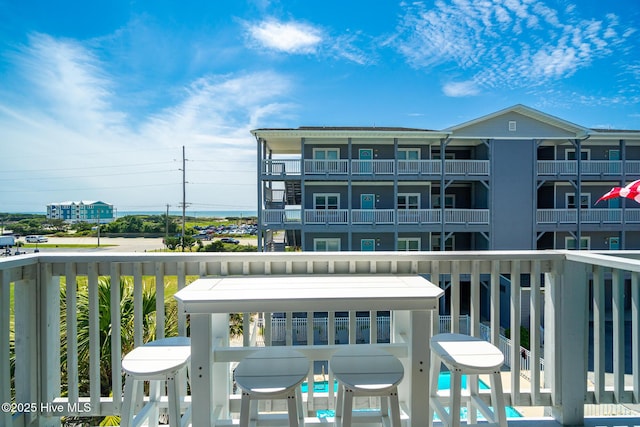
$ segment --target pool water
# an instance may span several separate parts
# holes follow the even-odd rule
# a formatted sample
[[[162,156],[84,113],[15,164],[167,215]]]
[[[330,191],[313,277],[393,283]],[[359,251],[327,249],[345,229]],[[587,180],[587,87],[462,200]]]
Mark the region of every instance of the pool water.
[[[450,388],[450,372],[443,372],[439,374],[438,384],[438,388],[442,390],[446,390]],[[328,392],[328,381],[314,382],[314,392]],[[308,392],[308,385],[305,381],[301,386],[303,394]],[[479,389],[489,389],[489,386],[480,380],[479,383]],[[463,389],[466,386],[466,380],[467,376],[463,375],[461,380]],[[337,381],[334,381],[334,392],[337,392],[338,388],[338,384]]]
[[[450,372],[441,372],[438,381],[438,389],[450,389]],[[314,382],[314,392],[328,392],[328,381]],[[514,407],[506,407],[506,416],[509,418],[521,418],[522,416]],[[318,419],[319,418],[335,417],[335,412],[331,410],[322,410],[317,412]],[[467,419],[467,407],[461,407],[461,419]],[[479,389],[490,389],[487,384],[480,380],[479,385]],[[308,385],[305,381],[301,386],[303,394],[304,393],[308,392]],[[462,387],[466,387],[466,376],[462,375]],[[478,411],[477,420],[484,420],[484,416]],[[338,391],[338,385],[337,381],[334,381],[334,392]],[[439,420],[437,414],[434,414],[434,420]]]

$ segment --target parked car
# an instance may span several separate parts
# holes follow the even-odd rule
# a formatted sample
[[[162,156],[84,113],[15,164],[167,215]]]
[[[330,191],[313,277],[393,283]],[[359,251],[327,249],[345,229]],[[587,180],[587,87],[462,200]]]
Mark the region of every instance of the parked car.
[[[29,243],[44,243],[48,241],[48,240],[46,237],[37,235],[29,235],[25,237],[26,242]]]
[[[232,238],[228,237],[224,237],[219,240],[223,243],[238,244],[240,243],[239,240]]]

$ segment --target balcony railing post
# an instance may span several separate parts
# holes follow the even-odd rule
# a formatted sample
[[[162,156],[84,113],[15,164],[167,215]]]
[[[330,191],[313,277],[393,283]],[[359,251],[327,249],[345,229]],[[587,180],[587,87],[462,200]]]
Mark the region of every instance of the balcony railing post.
[[[40,395],[38,401],[42,404],[52,403],[56,397],[60,395],[60,286],[59,276],[52,276],[52,264],[40,264],[37,285],[38,323],[40,341],[37,355],[39,359],[40,371],[39,377],[40,381]],[[41,413],[37,425],[43,427],[53,427],[61,425],[61,420],[58,414],[52,414],[48,417]]]
[[[565,261],[556,265],[555,272],[546,274],[545,282],[548,289],[545,293],[546,303],[545,348],[545,374],[553,389],[551,413],[554,418],[563,425],[582,425],[584,421],[584,407],[586,395],[587,367],[588,279],[585,265],[574,261]]]

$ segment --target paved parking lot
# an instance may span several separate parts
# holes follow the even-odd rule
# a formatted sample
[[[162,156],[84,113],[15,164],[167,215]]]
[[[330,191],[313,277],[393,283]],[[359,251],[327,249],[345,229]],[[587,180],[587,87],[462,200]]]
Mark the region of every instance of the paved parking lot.
[[[95,237],[48,237],[48,242],[38,245],[39,252],[64,251],[100,251],[123,252],[143,252],[164,249],[163,238],[118,238],[100,237],[100,246],[98,246],[98,239]],[[241,244],[257,245],[257,240],[254,238],[238,238]],[[55,247],[57,245],[70,245],[90,245],[86,247],[74,248]],[[35,248],[30,247],[19,249],[28,253],[32,253]],[[207,244],[212,242],[210,240],[204,243]]]

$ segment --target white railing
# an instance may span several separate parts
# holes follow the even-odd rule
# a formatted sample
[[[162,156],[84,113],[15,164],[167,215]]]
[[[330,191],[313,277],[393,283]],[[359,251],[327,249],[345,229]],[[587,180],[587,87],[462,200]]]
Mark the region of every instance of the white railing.
[[[397,211],[398,219],[398,224],[437,224],[441,223],[441,209],[403,209]]]
[[[294,175],[301,175],[301,159],[286,159],[274,160],[268,159],[266,160],[262,160],[262,171],[261,169],[263,175],[277,176]]]
[[[623,162],[618,160],[614,161],[604,160],[582,160],[580,166],[582,175],[621,175],[623,170]],[[574,160],[541,160],[537,162],[537,170],[539,175],[577,175],[578,171],[578,163]],[[634,160],[624,162],[624,172],[628,174],[640,174],[640,161]]]
[[[582,209],[580,212],[580,222],[584,224],[621,224],[623,219],[623,212],[625,223],[635,223],[640,222],[640,209],[611,209],[603,208],[601,209]],[[536,213],[537,224],[576,224],[578,220],[578,213],[577,209],[538,209]]]
[[[419,175],[423,174],[428,175],[437,175],[441,174],[442,170],[442,164],[441,160],[398,160],[398,175],[405,175],[409,174],[414,175]]]
[[[304,160],[305,174],[312,175],[320,175],[343,174],[347,174],[348,172],[349,160]]]
[[[329,209],[318,209],[316,210],[304,210],[304,216],[306,224],[346,224],[348,221],[348,209],[337,209],[333,210]]]
[[[529,330],[530,360],[539,360],[544,352],[544,369],[536,363],[529,366],[511,363],[505,403],[512,406],[554,406],[552,413],[563,424],[582,425],[585,403],[638,404],[640,389],[640,253],[624,252],[621,257],[585,251],[540,251],[488,252],[367,252],[259,254],[81,253],[42,253],[0,259],[0,402],[16,403],[0,414],[1,427],[59,425],[60,415],[99,416],[119,415],[122,402],[121,358],[126,351],[144,340],[169,333],[186,334],[189,322],[171,295],[199,276],[295,275],[334,274],[420,274],[448,291],[440,305],[456,320],[463,314],[462,307],[469,306],[468,332],[501,346],[500,329],[502,324],[521,325]],[[266,342],[272,343],[273,327],[252,328],[250,314],[244,315],[244,334],[239,347],[215,350],[216,372],[231,372],[229,365],[242,358],[256,339],[255,333],[264,333]],[[404,364],[413,364],[416,350],[407,349],[402,332],[413,326],[406,312],[391,312],[390,344],[379,344],[400,357]],[[237,414],[240,400],[232,393],[231,375],[215,379],[217,384],[227,391],[225,402],[215,410],[221,425]],[[308,413],[332,407],[333,393],[313,393],[314,376],[309,376],[310,391],[306,401]],[[522,358],[519,327],[511,327],[510,346],[503,348],[510,361]],[[309,345],[300,347],[314,361],[328,360],[330,345]],[[327,316],[327,343],[335,339],[337,308],[322,306]],[[358,341],[356,312],[349,312],[349,346]],[[378,342],[378,314],[370,313],[369,342]],[[463,332],[462,322],[450,322],[450,332]],[[286,345],[293,345],[292,327],[287,326]],[[230,330],[227,318],[213,330]],[[522,306],[529,306],[527,318],[522,321]],[[406,399],[407,387],[400,386],[401,399]],[[307,337],[313,333],[313,325],[307,325]],[[490,327],[482,333],[481,323]]]
[[[394,173],[394,160],[351,160],[351,173],[355,175],[390,175]]]
[[[485,209],[445,209],[445,223],[450,224],[489,224],[489,210]]]
[[[390,224],[394,223],[395,213],[394,209],[352,209],[351,212],[352,224]]]
[[[262,221],[263,225],[279,224],[292,223],[301,223],[302,217],[302,209],[266,209],[262,211]]]
[[[445,170],[446,174],[459,175],[489,175],[490,171],[490,162],[487,160],[445,160]]]

